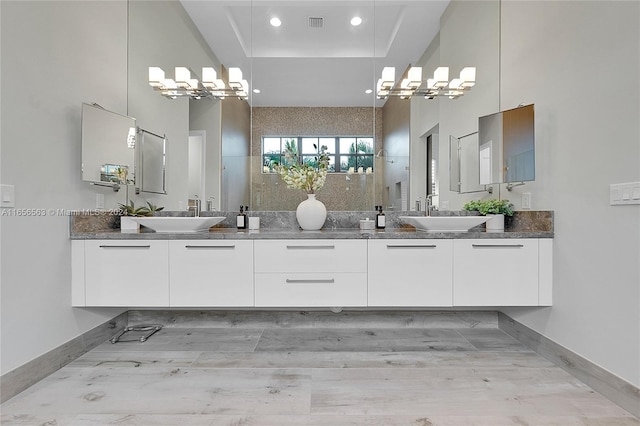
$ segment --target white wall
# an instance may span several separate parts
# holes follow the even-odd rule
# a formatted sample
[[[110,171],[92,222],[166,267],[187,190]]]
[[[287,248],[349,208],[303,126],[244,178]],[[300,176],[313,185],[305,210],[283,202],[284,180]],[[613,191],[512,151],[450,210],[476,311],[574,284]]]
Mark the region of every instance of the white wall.
[[[96,192],[103,191],[108,197],[115,193],[89,186],[81,181],[80,164],[81,102],[86,101],[97,102],[109,110],[125,113],[127,108],[126,1],[86,2],[47,2],[1,1],[0,5],[2,41],[1,86],[1,183],[15,185],[16,209],[75,209],[95,207]],[[5,373],[54,348],[120,313],[120,309],[77,309],[70,306],[71,297],[70,242],[67,215],[48,215],[36,217],[0,216],[2,266],[1,273],[1,374]]]
[[[517,320],[637,386],[640,380],[640,206],[609,206],[609,183],[640,181],[640,93],[639,89],[640,27],[640,2],[506,2],[502,4],[501,107],[507,109],[522,102],[535,103],[536,125],[536,181],[514,190],[510,196],[517,202],[524,191],[531,192],[533,210],[555,210],[554,271],[554,306],[549,309],[510,309],[504,311]]]
[[[189,100],[183,99],[173,101],[163,98],[148,86],[148,66],[159,65],[172,75],[173,66],[186,65],[196,70],[205,65],[220,66],[178,2],[108,0],[104,1],[0,1],[2,51],[1,76],[1,183],[15,185],[17,209],[90,209],[96,206],[96,192],[104,193],[106,208],[115,208],[118,202],[124,202],[125,193],[92,186],[81,181],[81,102],[96,102],[110,110],[135,117],[140,127],[168,137],[168,195],[143,195],[135,199],[140,202],[148,199],[169,209],[176,209],[182,200],[186,207],[189,118]],[[71,307],[71,269],[68,215],[48,215],[43,217],[0,216],[1,250],[1,375],[59,346],[120,313],[123,309],[84,309]],[[219,108],[214,108],[212,120],[212,141],[219,141],[220,115]],[[136,21],[128,28],[127,16]],[[114,278],[118,273],[117,264],[114,268]]]
[[[609,206],[609,183],[640,181],[640,68],[640,2],[534,1],[471,2],[457,1],[449,5],[441,20],[439,51],[431,46],[419,63],[432,64],[437,57],[441,65],[457,66],[474,65],[478,67],[477,84],[468,94],[454,102],[439,100],[439,110],[415,109],[424,115],[423,128],[412,111],[412,135],[420,134],[435,123],[440,124],[440,201],[449,200],[451,209],[460,209],[467,200],[491,197],[509,198],[519,210],[523,191],[532,193],[532,210],[553,210],[555,215],[554,264],[554,303],[552,308],[510,308],[503,311],[520,322],[635,385],[640,386],[640,206]],[[478,116],[516,107],[522,103],[535,103],[536,180],[507,192],[504,185],[494,185],[495,194],[480,193],[459,195],[448,191],[448,134],[459,136],[476,131]],[[499,24],[500,32],[490,31]]]

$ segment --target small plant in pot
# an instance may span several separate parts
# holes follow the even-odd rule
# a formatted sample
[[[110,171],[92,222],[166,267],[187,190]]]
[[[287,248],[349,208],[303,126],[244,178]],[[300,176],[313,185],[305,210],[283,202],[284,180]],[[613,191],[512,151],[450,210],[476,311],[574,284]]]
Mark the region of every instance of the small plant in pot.
[[[120,227],[123,232],[136,232],[139,228],[139,224],[127,217],[142,217],[153,216],[155,212],[163,210],[163,207],[159,207],[147,201],[147,206],[136,207],[133,200],[128,204],[119,204],[121,213],[120,222]]]
[[[122,216],[129,216],[140,217],[153,216],[155,212],[161,211],[165,207],[159,207],[147,201],[147,206],[135,207],[134,201],[131,201],[130,204],[119,204]]]
[[[506,200],[489,199],[487,200],[481,200],[471,201],[465,204],[463,208],[469,211],[478,211],[481,215],[494,216],[486,222],[486,228],[488,232],[500,232],[504,231],[504,216],[512,216],[514,213],[513,208],[513,204]]]

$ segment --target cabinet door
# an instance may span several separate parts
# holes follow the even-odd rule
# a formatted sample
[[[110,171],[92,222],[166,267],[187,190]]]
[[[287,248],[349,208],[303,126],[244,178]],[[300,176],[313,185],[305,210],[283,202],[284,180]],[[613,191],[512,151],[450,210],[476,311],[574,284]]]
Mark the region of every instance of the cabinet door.
[[[417,307],[440,306],[452,306],[453,301],[452,286],[452,265],[453,247],[452,240],[370,240],[368,251],[368,306],[413,306]]]
[[[200,240],[177,240],[169,242],[170,266],[170,306],[175,307],[253,307],[254,303],[253,278],[253,241],[226,240],[222,241]]]
[[[85,297],[87,306],[125,306],[129,307],[144,306],[169,306],[168,255],[168,241],[130,240],[86,240],[85,245]]]
[[[454,306],[538,306],[538,239],[479,239],[477,240],[454,240],[454,277],[453,281],[454,295]]]

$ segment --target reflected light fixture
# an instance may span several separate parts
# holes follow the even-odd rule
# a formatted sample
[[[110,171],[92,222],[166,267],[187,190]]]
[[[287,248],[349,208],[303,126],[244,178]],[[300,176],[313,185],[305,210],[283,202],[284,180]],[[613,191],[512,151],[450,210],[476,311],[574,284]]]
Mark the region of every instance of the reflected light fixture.
[[[170,79],[166,78],[164,70],[159,67],[149,67],[149,84],[154,90],[158,91],[164,96],[171,99],[175,99],[181,97],[188,97],[192,99],[212,98],[221,100],[227,97],[233,97],[243,99],[248,99],[249,86],[248,81],[242,78],[242,72],[240,68],[229,68],[229,79],[228,84],[218,77],[216,70],[211,67],[202,67],[202,79],[200,82],[192,70],[186,67],[175,67],[174,72],[174,79]]]
[[[134,149],[136,144],[136,129],[135,127],[131,127],[128,132],[127,141],[127,148],[132,149]]]
[[[363,21],[361,17],[357,16],[354,16],[351,20],[350,22],[352,26],[357,26],[361,25]]]
[[[282,23],[280,19],[276,17],[272,17],[270,20],[270,24],[274,27],[279,27],[283,24]]]
[[[410,67],[405,78],[403,78],[396,86],[395,79],[395,68],[391,67],[386,67],[382,69],[382,74],[377,84],[377,95],[378,99],[385,99],[391,96],[398,96],[403,99],[409,99],[414,96],[423,96],[427,99],[433,99],[437,96],[446,96],[452,99],[456,99],[461,96],[475,85],[476,67],[466,67],[461,70],[459,78],[449,79],[449,67],[439,67],[435,69],[432,78],[427,78],[425,83],[422,77],[422,67]]]

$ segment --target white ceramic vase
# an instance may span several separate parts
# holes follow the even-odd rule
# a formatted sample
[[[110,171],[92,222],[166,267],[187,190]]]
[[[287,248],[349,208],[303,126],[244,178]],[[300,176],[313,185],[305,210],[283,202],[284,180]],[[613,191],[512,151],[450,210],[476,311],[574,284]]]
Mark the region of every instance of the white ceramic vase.
[[[486,232],[504,232],[504,214],[489,214],[486,216],[491,218],[486,222]]]
[[[296,217],[300,227],[304,230],[320,230],[324,224],[327,216],[327,211],[325,205],[321,202],[317,200],[315,194],[307,194],[307,200],[302,201],[298,206],[296,212]]]

